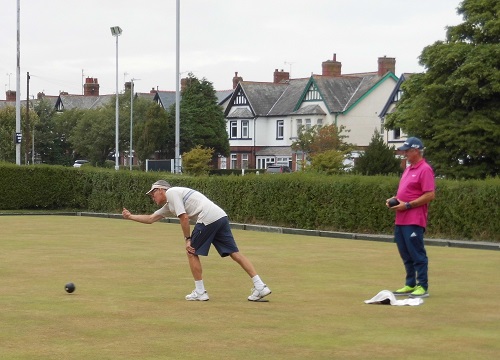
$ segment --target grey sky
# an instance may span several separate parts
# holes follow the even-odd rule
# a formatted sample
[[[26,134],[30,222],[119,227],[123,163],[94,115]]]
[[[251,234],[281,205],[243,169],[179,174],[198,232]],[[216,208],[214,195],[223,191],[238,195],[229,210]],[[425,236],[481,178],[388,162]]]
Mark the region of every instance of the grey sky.
[[[331,59],[336,52],[344,73],[376,71],[378,56],[396,57],[396,74],[424,71],[417,59],[424,47],[445,38],[445,27],[463,22],[455,11],[461,0],[250,0],[181,0],[180,70],[183,78],[189,71],[212,82],[217,90],[230,89],[235,71],[247,81],[272,81],[275,68],[291,71],[291,78],[308,77],[312,73],[321,74],[321,62]],[[119,87],[121,91],[125,82],[135,77],[136,92],[148,92],[153,88],[163,90],[175,90],[175,0],[152,0],[148,1],[126,0],[21,0],[21,79],[20,86],[22,99],[26,98],[26,72],[31,72],[30,96],[42,91],[47,95],[58,95],[60,90],[75,94],[82,94],[82,68],[84,76],[98,78],[101,94],[110,94],[115,92],[115,39],[108,28],[117,25],[124,30],[119,39]],[[7,89],[16,90],[16,0],[0,0],[0,77],[4,86],[0,99],[4,100]]]

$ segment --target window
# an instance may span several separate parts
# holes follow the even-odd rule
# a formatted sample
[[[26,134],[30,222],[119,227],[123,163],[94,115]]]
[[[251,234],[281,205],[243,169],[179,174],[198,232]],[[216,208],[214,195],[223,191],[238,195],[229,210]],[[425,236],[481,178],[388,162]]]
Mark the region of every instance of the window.
[[[394,139],[400,139],[401,135],[401,129],[399,128],[395,129],[394,130]]]
[[[297,137],[300,134],[302,125],[302,119],[297,119],[296,122],[297,128],[296,126],[297,132]]]
[[[237,154],[232,154],[230,155],[231,159],[230,162],[231,160],[230,168],[233,169],[237,169]]]
[[[311,128],[311,119],[305,119],[305,129],[307,130]]]
[[[323,119],[317,119],[317,124],[318,128],[321,128],[323,124]]]
[[[248,154],[242,154],[242,161],[241,168],[244,169],[248,169]]]
[[[317,87],[316,86],[315,84],[312,84],[305,96],[305,101],[315,101],[320,100],[322,99]]]
[[[247,120],[242,120],[241,123],[241,138],[248,138],[249,136],[249,121]]]
[[[242,90],[240,90],[237,95],[234,101],[234,105],[245,105],[247,104],[247,100]]]
[[[237,138],[238,136],[238,134],[237,121],[231,121],[230,124],[230,138]]]
[[[276,138],[278,140],[282,140],[284,137],[284,120],[279,120],[277,121]]]

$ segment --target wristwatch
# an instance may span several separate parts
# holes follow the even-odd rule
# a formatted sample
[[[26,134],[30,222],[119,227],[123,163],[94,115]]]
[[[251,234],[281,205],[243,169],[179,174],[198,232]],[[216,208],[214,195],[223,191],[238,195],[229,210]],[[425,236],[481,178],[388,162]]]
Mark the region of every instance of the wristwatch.
[[[187,236],[187,238],[185,235],[185,241],[191,240],[191,236]]]
[[[411,202],[405,202],[405,206],[407,210],[412,208],[411,204],[409,203]]]

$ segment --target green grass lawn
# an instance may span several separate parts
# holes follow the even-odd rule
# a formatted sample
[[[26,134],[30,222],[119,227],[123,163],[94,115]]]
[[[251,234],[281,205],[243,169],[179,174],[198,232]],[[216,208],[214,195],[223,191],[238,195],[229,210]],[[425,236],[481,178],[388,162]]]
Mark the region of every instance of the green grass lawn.
[[[203,258],[205,284],[210,296],[209,302],[188,302],[183,299],[194,287],[184,251],[184,241],[179,225],[162,223],[147,225],[121,220],[86,217],[44,216],[0,216],[0,359],[332,359],[497,359],[500,353],[500,252],[492,251],[437,247],[427,247],[430,263],[430,296],[420,307],[369,305],[363,303],[383,289],[393,290],[404,285],[403,266],[394,244],[234,230],[240,250],[251,259],[263,279],[273,291],[267,304],[246,301],[253,283],[231,258],[221,259],[213,248],[208,258]],[[72,295],[63,291],[66,282],[75,282],[76,290]]]

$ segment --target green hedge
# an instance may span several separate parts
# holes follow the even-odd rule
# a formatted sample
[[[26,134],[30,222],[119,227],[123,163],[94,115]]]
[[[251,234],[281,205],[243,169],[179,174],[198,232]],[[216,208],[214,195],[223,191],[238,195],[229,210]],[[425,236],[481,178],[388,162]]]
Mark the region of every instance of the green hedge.
[[[167,173],[149,173],[123,170],[119,171],[89,167],[69,168],[54,166],[19,166],[8,164],[0,164],[0,210],[43,210],[67,209],[83,211],[119,213],[123,206],[136,213],[149,213],[157,208],[145,194],[152,182],[162,177],[173,185],[192,187],[202,192],[224,208],[233,222],[259,224],[307,229],[316,229],[346,232],[382,234],[392,234],[394,213],[385,208],[385,200],[396,193],[399,177],[342,175],[334,176],[322,176],[302,173],[284,174],[248,174],[244,176],[226,176],[192,177]],[[431,203],[427,236],[436,238],[463,239],[500,242],[500,178],[493,179],[461,181],[437,180],[436,200]]]

